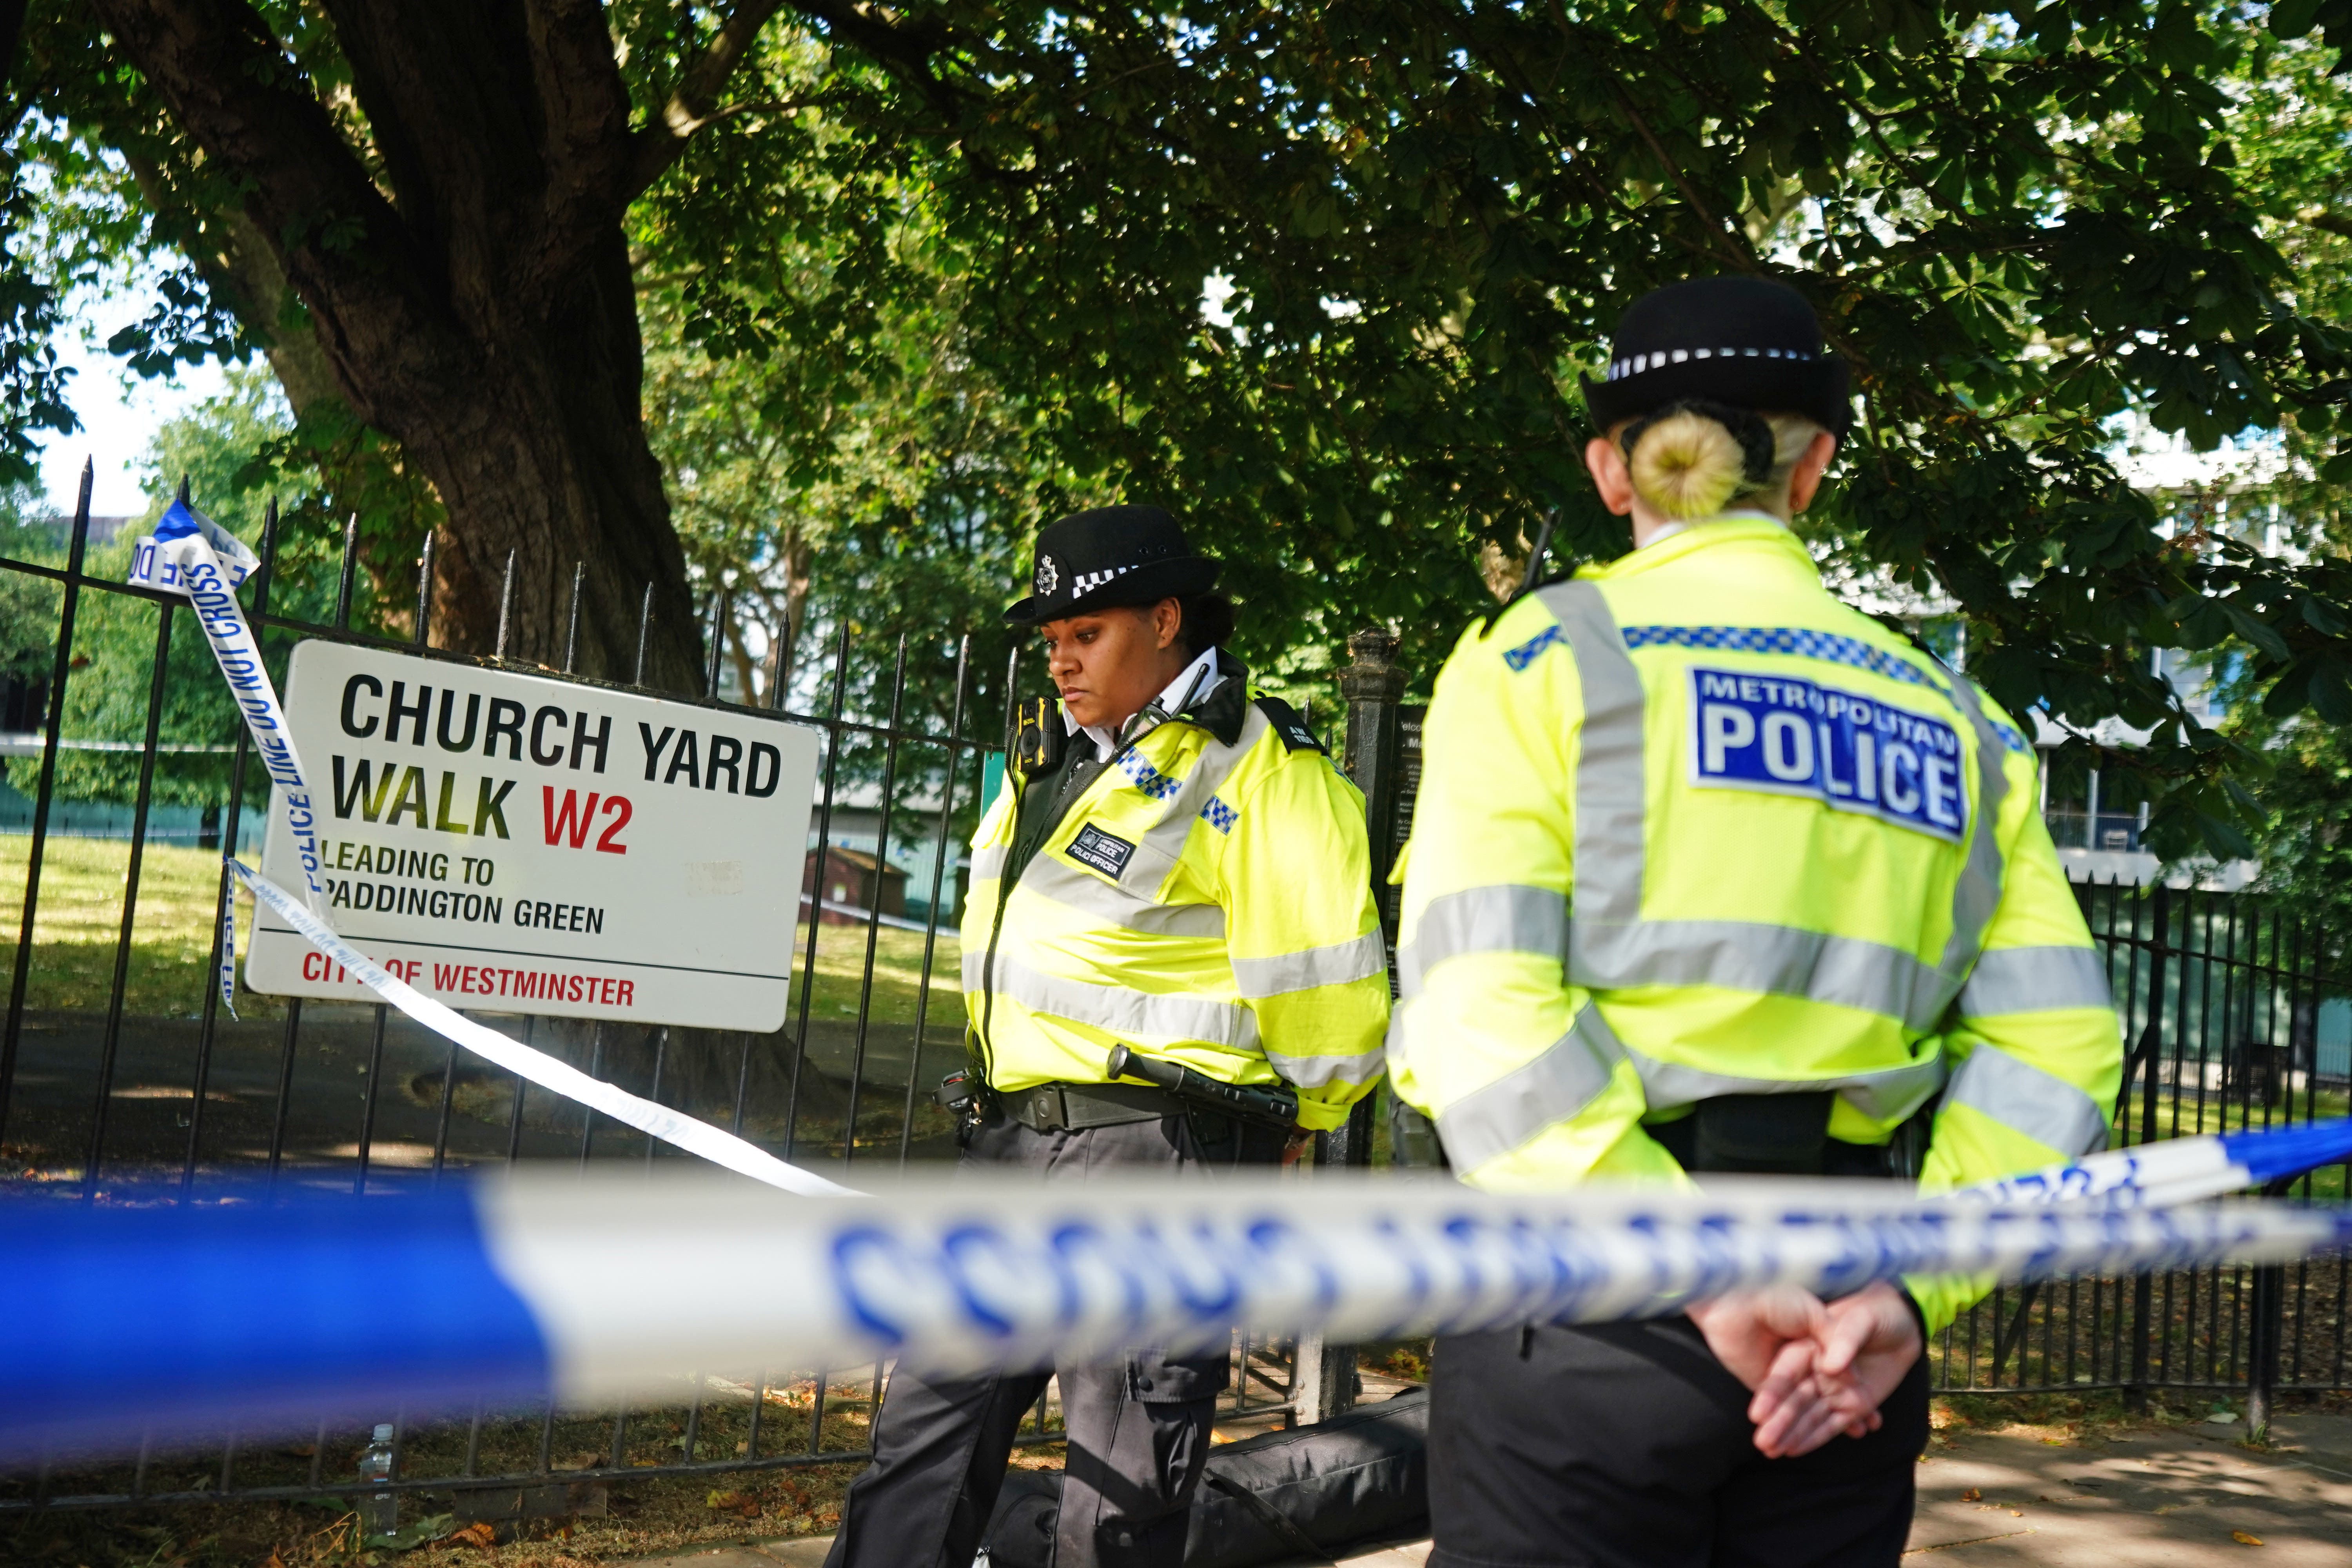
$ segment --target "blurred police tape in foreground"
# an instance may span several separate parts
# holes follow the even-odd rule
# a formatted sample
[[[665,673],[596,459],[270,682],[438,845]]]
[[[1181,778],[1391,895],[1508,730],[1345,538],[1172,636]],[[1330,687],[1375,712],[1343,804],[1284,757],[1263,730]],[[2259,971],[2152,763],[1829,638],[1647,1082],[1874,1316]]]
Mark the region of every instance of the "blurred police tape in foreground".
[[[2352,1118],[2300,1126],[2175,1138],[2104,1152],[2014,1177],[1974,1185],[1956,1194],[2002,1204],[2082,1200],[2121,1205],[2167,1207],[2277,1184],[2321,1166],[2352,1159]]]
[[[893,1357],[943,1371],[1220,1344],[1234,1327],[1354,1342],[1538,1321],[1595,1322],[1660,1315],[1735,1289],[1789,1282],[1831,1295],[1900,1274],[1957,1272],[2014,1279],[2305,1258],[2352,1241],[2352,1211],[2247,1201],[2160,1208],[2094,1200],[2000,1204],[1973,1194],[1923,1201],[1890,1184],[1745,1181],[1699,1192],[1593,1188],[1542,1196],[1484,1194],[1436,1180],[1365,1178],[1093,1181],[1071,1187],[939,1174],[816,1203],[702,1173],[657,1179],[515,1173],[462,1186],[388,1195],[131,1208],[42,1202],[0,1204],[0,1250],[10,1273],[8,1331],[0,1336],[0,1465],[220,1434],[304,1429],[331,1413],[369,1417],[679,1395],[683,1373],[838,1369]]]

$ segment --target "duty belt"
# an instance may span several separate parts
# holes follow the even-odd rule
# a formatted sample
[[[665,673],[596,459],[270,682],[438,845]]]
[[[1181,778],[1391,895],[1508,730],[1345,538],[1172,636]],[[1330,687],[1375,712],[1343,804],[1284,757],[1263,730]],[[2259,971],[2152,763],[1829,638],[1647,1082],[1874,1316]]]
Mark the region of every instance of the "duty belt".
[[[1155,1088],[1120,1084],[1076,1084],[1051,1082],[1015,1091],[995,1091],[998,1102],[1008,1115],[1036,1131],[1070,1131],[1154,1120],[1184,1113],[1188,1108],[1173,1095]]]

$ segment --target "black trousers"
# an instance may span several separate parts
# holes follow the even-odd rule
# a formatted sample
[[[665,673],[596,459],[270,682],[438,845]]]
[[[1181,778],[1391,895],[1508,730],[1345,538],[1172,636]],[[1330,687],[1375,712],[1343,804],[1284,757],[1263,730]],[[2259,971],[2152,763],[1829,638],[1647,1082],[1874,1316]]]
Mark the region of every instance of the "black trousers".
[[[1927,1439],[1927,1385],[1924,1358],[1882,1407],[1883,1427],[1861,1439],[1840,1436],[1801,1458],[1768,1459],[1753,1447],[1748,1389],[1717,1362],[1686,1317],[1655,1322],[1501,1331],[1442,1340],[1433,1367],[1430,1438],[1433,1568],[1893,1568],[1905,1548],[1913,1512],[1916,1462]]]
[[[1068,1446],[1055,1554],[1055,1568],[1181,1568],[1191,1500],[1209,1449],[1215,1401],[1230,1378],[1228,1353],[1178,1360],[1145,1347],[1109,1363],[956,1378],[931,1378],[900,1368],[891,1377],[875,1431],[876,1460],[851,1486],[827,1568],[969,1568],[982,1542],[1020,1425],[1052,1376],[1058,1374]],[[1281,1136],[1212,1116],[1183,1116],[1073,1131],[1037,1132],[992,1110],[965,1151],[964,1163],[1026,1166],[1048,1180],[1081,1179],[1095,1172],[1158,1167],[1179,1178],[1279,1157]]]

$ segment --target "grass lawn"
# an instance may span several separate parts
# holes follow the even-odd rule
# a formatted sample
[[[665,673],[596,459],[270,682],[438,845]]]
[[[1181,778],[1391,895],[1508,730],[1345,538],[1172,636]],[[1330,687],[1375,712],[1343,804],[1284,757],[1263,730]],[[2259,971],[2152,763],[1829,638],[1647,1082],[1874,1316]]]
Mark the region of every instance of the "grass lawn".
[[[52,837],[47,843],[26,1005],[32,1008],[98,1012],[107,1005],[118,950],[130,851],[126,841]],[[200,1012],[206,985],[220,864],[218,853],[179,846],[151,845],[144,853],[125,1000],[127,1015],[194,1016]],[[868,933],[862,926],[823,925],[819,930],[812,1021],[856,1017]],[[910,1024],[914,1021],[925,939],[923,933],[883,928],[877,935],[871,1022]],[[0,977],[13,972],[31,838],[16,835],[0,837]],[[953,1030],[961,1016],[960,950],[952,925],[940,931],[933,960],[929,1022]],[[790,1018],[796,1022],[803,984],[808,927],[796,931]],[[241,991],[238,1010],[247,1016],[282,1016],[282,1003]],[[251,900],[240,892],[239,941],[249,934]]]
[[[810,1009],[811,1022],[852,1019],[856,1016],[868,934],[865,926],[819,926],[814,992]],[[876,932],[874,982],[869,1022],[912,1025],[921,979],[925,933],[883,927]],[[958,1030],[961,1023],[961,950],[954,926],[943,923],[934,949],[930,973],[930,996],[926,1017],[927,1033]],[[794,983],[787,1023],[796,1023],[806,971],[808,925],[798,927],[793,963]]]
[[[97,1012],[107,1006],[119,947],[130,847],[128,841],[51,837],[47,841],[26,1002],[28,1007]],[[130,1015],[193,1016],[202,1009],[222,865],[218,852],[152,844],[144,851],[124,1007]],[[0,963],[14,971],[31,840],[26,835],[0,836]],[[257,996],[253,1000],[268,1016],[276,1006]]]

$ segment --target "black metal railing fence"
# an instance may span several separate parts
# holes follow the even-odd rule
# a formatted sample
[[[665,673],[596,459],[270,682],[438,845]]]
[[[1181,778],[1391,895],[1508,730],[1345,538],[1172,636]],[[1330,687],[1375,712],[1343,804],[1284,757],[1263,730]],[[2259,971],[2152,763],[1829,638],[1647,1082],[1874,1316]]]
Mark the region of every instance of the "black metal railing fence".
[[[2084,881],[2074,890],[2105,960],[2124,1032],[2126,1062],[2114,1115],[2113,1142],[2122,1146],[2203,1132],[2258,1131],[2345,1116],[2352,1085],[2352,1050],[2323,1035],[2323,1019],[2341,1012],[2344,994],[2327,972],[2325,938],[2251,892]],[[1937,1386],[1957,1392],[2046,1392],[2122,1388],[2138,1401],[2171,1392],[2247,1395],[2249,1426],[2264,1425],[2276,1390],[2346,1388],[2346,1259],[2331,1258],[2274,1268],[2223,1267],[2114,1279],[2080,1279],[1999,1289],[1938,1337]],[[2342,1201],[2347,1188],[2345,1164],[2312,1171],[2278,1189],[2306,1200]]]

